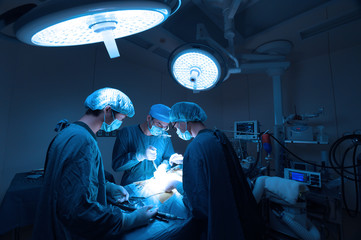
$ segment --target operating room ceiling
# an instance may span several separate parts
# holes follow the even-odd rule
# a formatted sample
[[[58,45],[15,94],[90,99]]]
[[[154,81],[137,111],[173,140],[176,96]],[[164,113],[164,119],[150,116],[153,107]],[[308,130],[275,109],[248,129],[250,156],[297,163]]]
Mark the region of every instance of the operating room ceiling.
[[[244,55],[254,53],[256,49],[265,43],[277,40],[288,40],[292,46],[292,50],[290,54],[290,60],[301,60],[316,54],[325,54],[328,49],[325,48],[325,40],[331,33],[334,40],[332,44],[333,50],[361,43],[361,5],[359,0],[240,0],[236,1],[228,0],[182,0],[182,4],[179,10],[161,25],[153,29],[122,39],[116,40],[121,54],[130,54],[133,59],[140,59],[139,54],[146,55],[153,64],[163,64],[174,49],[184,43],[197,41],[196,34],[197,24],[203,24],[208,32],[210,37],[226,49],[230,46],[224,36],[224,18],[223,11],[233,4],[238,3],[234,16],[234,39],[235,55],[239,60]],[[31,9],[53,0],[0,0],[0,25],[2,33],[13,38],[12,26],[18,16]],[[339,32],[342,27],[343,32]],[[343,34],[338,37],[338,33]],[[352,33],[352,37],[347,35]]]

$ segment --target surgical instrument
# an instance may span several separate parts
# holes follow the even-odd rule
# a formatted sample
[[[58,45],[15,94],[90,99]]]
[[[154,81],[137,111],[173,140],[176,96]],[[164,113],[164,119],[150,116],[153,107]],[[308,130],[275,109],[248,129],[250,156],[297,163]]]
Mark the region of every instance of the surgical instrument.
[[[153,163],[154,168],[157,170],[158,170],[157,165],[156,167],[155,161],[152,161]]]
[[[172,214],[160,212],[157,212],[156,216],[157,216],[164,219],[177,220],[185,220],[185,219]],[[114,204],[119,207],[123,210],[128,211],[133,211],[137,210],[137,208],[123,204],[124,203],[118,203],[118,202]],[[161,220],[160,218],[159,220]]]

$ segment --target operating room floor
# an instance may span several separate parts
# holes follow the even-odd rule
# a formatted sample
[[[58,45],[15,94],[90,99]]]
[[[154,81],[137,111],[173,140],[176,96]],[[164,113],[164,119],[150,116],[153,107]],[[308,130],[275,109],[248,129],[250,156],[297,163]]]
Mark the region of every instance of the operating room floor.
[[[361,214],[358,214],[358,216],[354,218],[349,217],[346,212],[345,210],[343,213],[343,236],[344,234],[343,240],[360,240],[361,238]],[[6,234],[0,236],[0,240],[27,240],[31,239],[32,227],[33,226],[22,227],[18,232],[13,231]],[[339,240],[338,236],[330,235],[330,236],[324,239],[328,240]],[[281,239],[285,239],[283,238],[278,238]],[[277,238],[273,238],[271,239],[275,239]]]

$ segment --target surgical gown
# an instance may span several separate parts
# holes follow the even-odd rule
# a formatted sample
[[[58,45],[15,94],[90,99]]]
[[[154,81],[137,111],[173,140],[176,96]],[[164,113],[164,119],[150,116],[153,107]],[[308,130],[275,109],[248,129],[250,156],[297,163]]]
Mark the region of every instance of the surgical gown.
[[[120,209],[107,204],[106,197],[105,181],[102,157],[97,144],[94,133],[85,123],[79,122],[75,122],[60,132],[55,138],[48,149],[46,171],[45,169],[44,186],[41,193],[36,216],[33,234],[33,240],[66,239],[112,239],[117,238],[121,235],[122,219],[122,213]]]
[[[259,214],[256,203],[239,163],[232,153],[233,149],[230,143],[224,134],[218,131],[213,131],[205,129],[200,131],[193,141],[189,144],[184,155],[183,168],[183,187],[185,192],[187,203],[193,215],[194,222],[198,224],[200,229],[202,238],[215,239],[261,239],[263,228],[263,222]]]
[[[121,185],[127,185],[137,181],[145,180],[153,177],[154,175],[155,168],[151,160],[144,159],[143,161],[139,161],[135,158],[137,153],[144,153],[149,146],[154,146],[157,150],[157,157],[154,161],[157,167],[163,162],[167,164],[170,157],[174,152],[173,146],[169,137],[159,136],[148,136],[144,134],[139,125],[122,128],[117,134],[116,140],[113,148],[112,165],[114,171],[124,171],[121,183]]]

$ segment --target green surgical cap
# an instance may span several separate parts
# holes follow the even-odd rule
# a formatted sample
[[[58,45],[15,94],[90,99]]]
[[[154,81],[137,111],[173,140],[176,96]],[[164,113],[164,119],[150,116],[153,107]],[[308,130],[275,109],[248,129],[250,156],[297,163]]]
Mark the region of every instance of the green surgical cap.
[[[133,117],[135,113],[134,107],[133,104],[127,95],[120,91],[116,89],[112,88],[104,88],[97,90],[88,96],[85,101],[85,106],[93,110],[101,110],[105,108],[106,106],[110,106],[112,110],[113,110],[126,115],[129,117]]]
[[[181,102],[174,104],[171,108],[170,117],[170,121],[172,122],[187,121],[187,122],[192,121],[198,121],[203,122],[207,119],[207,115],[201,107],[195,103],[189,102]]]

